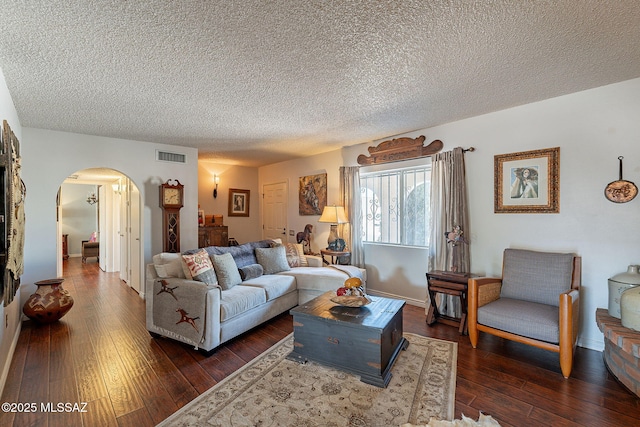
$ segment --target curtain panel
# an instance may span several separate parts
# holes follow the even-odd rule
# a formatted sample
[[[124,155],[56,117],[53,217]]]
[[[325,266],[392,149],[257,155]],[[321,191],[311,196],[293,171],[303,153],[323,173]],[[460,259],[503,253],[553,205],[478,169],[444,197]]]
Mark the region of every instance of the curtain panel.
[[[428,271],[436,270],[466,272],[470,271],[469,228],[466,180],[463,149],[458,147],[451,151],[439,153],[432,157],[432,166],[430,206],[430,233],[428,259]],[[438,307],[441,313],[460,317],[460,303],[457,297],[439,295]],[[457,225],[462,229],[464,241],[455,244],[447,242],[446,233],[453,231]]]
[[[339,235],[343,237],[351,253],[351,264],[361,268],[365,268],[364,253],[362,238],[362,231],[361,196],[359,166],[343,166],[339,168],[340,176],[340,201],[348,217],[349,223],[339,225]]]

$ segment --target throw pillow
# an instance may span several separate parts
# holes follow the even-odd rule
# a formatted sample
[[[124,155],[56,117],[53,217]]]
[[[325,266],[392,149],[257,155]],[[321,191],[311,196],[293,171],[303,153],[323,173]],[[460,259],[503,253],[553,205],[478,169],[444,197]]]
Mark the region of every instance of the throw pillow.
[[[169,253],[162,253],[153,256],[153,262],[156,272],[160,278],[174,277],[181,278],[185,278],[184,272],[182,267],[183,261],[179,254]]]
[[[286,256],[288,263],[290,267],[304,267],[308,266],[307,260],[304,254],[302,244],[286,243],[283,245],[285,248]]]
[[[185,264],[188,269],[190,274],[193,279],[210,285],[217,284],[217,278],[210,258],[206,250],[203,249],[195,253],[182,255]]]
[[[277,246],[272,248],[256,248],[255,251],[258,262],[264,268],[264,274],[274,274],[283,271],[287,271],[291,269],[287,261],[285,246]]]
[[[280,239],[274,239],[270,246],[271,247],[284,246],[286,254],[287,262],[291,268],[298,267],[308,267],[308,261],[304,253],[304,249],[302,244],[288,243],[282,243]]]
[[[230,253],[219,255],[214,254],[212,259],[215,271],[218,278],[218,284],[223,290],[227,290],[242,282],[242,279],[240,275],[235,261]]]
[[[259,277],[263,275],[264,269],[260,264],[250,264],[252,265],[245,266],[238,269],[242,280],[244,281]]]

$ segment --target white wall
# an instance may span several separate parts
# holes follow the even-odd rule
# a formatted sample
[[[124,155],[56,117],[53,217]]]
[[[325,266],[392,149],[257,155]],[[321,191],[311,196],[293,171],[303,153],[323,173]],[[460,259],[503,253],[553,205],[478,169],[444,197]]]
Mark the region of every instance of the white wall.
[[[237,240],[240,244],[261,239],[261,223],[260,219],[261,205],[261,189],[258,185],[258,168],[244,167],[214,163],[209,161],[198,161],[198,177],[199,183],[198,202],[207,215],[223,215],[223,223],[228,226],[228,236]],[[249,217],[228,217],[229,188],[248,190],[250,191]],[[217,198],[213,199],[214,179],[214,174],[220,178]]]
[[[97,217],[98,217],[98,204],[89,205],[86,200],[89,193],[94,193],[98,196],[97,186],[84,184],[62,184],[60,192],[60,199],[62,230],[62,234],[68,234],[68,254],[71,256],[81,256],[82,248],[82,240],[89,240],[92,233],[98,231]]]
[[[289,242],[296,242],[295,237],[289,236],[289,229],[296,233],[304,230],[305,224],[313,224],[313,229],[311,240],[311,245],[313,253],[319,253],[320,249],[326,248],[330,224],[318,222],[320,215],[299,215],[298,197],[299,191],[299,177],[327,173],[327,204],[331,205],[339,203],[339,167],[343,165],[343,159],[340,150],[309,157],[266,166],[259,168],[259,187],[261,193],[264,185],[282,182],[288,182],[288,198],[287,217],[288,223],[287,238]]]
[[[56,276],[56,217],[55,212],[56,192],[66,177],[81,169],[103,167],[117,170],[128,176],[140,190],[142,202],[142,227],[143,263],[150,263],[152,255],[162,251],[162,212],[159,206],[159,185],[169,179],[178,179],[184,186],[185,205],[181,211],[181,248],[192,248],[197,246],[197,222],[187,218],[197,218],[198,181],[197,176],[197,149],[182,147],[29,128],[24,128],[21,142],[23,159],[22,176],[27,188],[26,211],[25,268],[21,287],[23,303],[35,289],[34,282]],[[155,153],[157,149],[185,154],[187,158],[187,164],[160,162],[155,160]]]
[[[0,395],[5,385],[7,375],[11,360],[20,331],[20,324],[21,310],[22,306],[19,294],[6,308],[0,300]],[[1,69],[0,70],[0,122],[6,120],[19,141],[22,141],[22,128],[10,93],[7,87],[5,79]]]
[[[503,249],[508,247],[575,252],[583,257],[581,305],[581,327],[579,345],[599,350],[603,349],[603,337],[595,323],[595,309],[608,306],[607,278],[625,270],[629,264],[640,264],[640,197],[626,204],[615,204],[604,198],[604,187],[618,178],[618,156],[624,156],[624,178],[640,183],[640,78],[629,81],[569,95],[406,134],[411,137],[425,134],[427,141],[441,138],[447,151],[457,146],[477,148],[475,152],[466,154],[470,210],[471,272],[486,275],[500,275]],[[495,214],[493,205],[494,155],[526,151],[560,146],[560,214]],[[425,278],[426,261],[421,263],[405,249],[379,247],[367,253],[368,285],[373,289],[413,298],[417,294],[426,295]],[[368,143],[345,149],[345,164],[355,164],[356,155],[366,152]],[[369,271],[379,271],[373,276]]]

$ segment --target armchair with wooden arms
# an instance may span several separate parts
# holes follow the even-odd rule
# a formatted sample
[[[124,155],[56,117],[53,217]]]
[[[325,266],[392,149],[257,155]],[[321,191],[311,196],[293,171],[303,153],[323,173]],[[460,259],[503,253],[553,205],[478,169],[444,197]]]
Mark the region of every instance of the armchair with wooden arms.
[[[572,254],[540,252],[507,248],[504,252],[502,278],[470,278],[468,285],[468,331],[472,347],[476,349],[480,331],[518,342],[559,353],[560,365],[563,377],[568,378],[571,372],[579,325],[579,291],[581,283],[581,257]]]

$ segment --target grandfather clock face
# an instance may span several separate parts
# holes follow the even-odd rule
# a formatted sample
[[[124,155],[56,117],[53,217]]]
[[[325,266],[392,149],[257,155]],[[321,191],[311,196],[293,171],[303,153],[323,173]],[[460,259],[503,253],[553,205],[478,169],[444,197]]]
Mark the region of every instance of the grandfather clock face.
[[[163,210],[163,251],[166,252],[176,253],[180,252],[180,210],[183,205],[183,185],[177,180],[175,180],[176,184],[171,184],[169,180],[160,186],[160,205]]]

